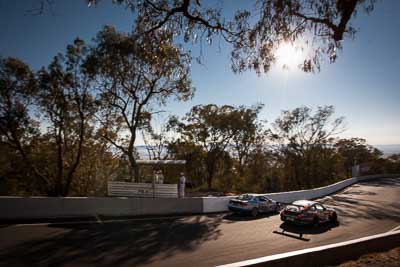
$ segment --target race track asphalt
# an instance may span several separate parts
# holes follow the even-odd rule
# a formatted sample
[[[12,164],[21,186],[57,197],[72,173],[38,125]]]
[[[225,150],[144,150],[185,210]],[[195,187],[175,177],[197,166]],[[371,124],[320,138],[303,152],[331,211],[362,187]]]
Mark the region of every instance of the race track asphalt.
[[[388,178],[354,185],[336,194],[326,197],[320,201],[337,210],[340,224],[326,224],[319,227],[296,227],[282,224],[278,215],[264,215],[254,219],[250,217],[227,214],[201,215],[145,220],[147,219],[93,223],[63,223],[28,225],[8,225],[0,227],[0,266],[163,266],[212,266],[301,249],[334,243],[386,232],[400,225],[400,179]]]

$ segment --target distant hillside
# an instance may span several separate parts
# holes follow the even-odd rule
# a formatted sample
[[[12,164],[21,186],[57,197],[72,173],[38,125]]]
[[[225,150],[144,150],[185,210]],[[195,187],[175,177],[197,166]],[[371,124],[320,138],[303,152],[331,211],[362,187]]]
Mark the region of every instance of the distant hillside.
[[[375,145],[373,146],[383,152],[384,156],[389,156],[393,154],[400,154],[400,144],[395,144],[393,145]],[[136,148],[140,156],[140,158],[144,159],[148,159],[148,154],[145,146],[143,145],[139,145],[141,146],[136,146]]]
[[[400,154],[400,144],[397,144],[393,145],[374,145],[374,147],[375,147],[384,153],[385,156],[389,156],[393,154]]]

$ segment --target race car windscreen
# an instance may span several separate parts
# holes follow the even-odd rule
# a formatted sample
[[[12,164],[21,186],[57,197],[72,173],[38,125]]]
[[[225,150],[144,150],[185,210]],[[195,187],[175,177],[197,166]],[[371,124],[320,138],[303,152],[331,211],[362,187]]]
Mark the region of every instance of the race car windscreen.
[[[302,206],[293,205],[289,205],[284,208],[288,211],[295,212],[300,212],[304,210],[304,207]]]
[[[244,195],[240,195],[236,198],[239,200],[249,200],[253,197],[252,196],[247,194],[242,194]]]

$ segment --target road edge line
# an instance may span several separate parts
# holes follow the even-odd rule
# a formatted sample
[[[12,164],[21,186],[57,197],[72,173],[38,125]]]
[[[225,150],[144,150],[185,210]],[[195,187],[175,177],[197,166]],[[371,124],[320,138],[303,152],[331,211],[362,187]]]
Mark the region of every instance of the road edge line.
[[[398,230],[356,239],[317,247],[277,254],[243,261],[216,266],[219,267],[257,266],[294,266],[320,266],[340,264],[345,261],[354,259],[360,256],[368,253],[387,250],[400,245],[400,230]]]

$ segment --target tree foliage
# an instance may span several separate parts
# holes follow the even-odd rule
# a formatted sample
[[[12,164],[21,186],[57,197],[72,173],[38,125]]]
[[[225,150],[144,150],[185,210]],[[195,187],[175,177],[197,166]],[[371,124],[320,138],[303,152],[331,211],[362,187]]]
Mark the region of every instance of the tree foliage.
[[[189,69],[190,57],[178,49],[164,34],[155,34],[151,36],[119,33],[112,27],[106,26],[96,37],[94,46],[86,63],[87,71],[97,83],[100,91],[101,113],[98,117],[103,129],[103,136],[125,155],[128,157],[132,170],[136,170],[138,176],[136,160],[134,156],[134,147],[137,136],[137,131],[142,128],[148,127],[152,114],[158,111],[158,107],[166,104],[167,100],[174,97],[178,100],[189,100],[193,94],[193,89],[189,75]],[[131,172],[131,181],[134,176]]]
[[[204,160],[207,171],[207,178],[208,188],[211,189],[213,180],[218,163],[218,159],[224,154],[233,136],[234,126],[232,122],[234,107],[228,106],[219,106],[212,104],[203,106],[203,105],[194,106],[189,113],[187,113],[182,123],[176,120],[171,120],[171,124],[175,126],[182,139],[188,142],[191,142],[203,148],[205,152],[205,156]]]
[[[81,160],[83,147],[87,138],[88,133],[90,126],[90,122],[93,118],[95,107],[91,91],[93,83],[86,73],[82,70],[86,54],[88,53],[88,48],[82,40],[76,39],[73,45],[67,46],[67,50],[65,56],[60,54],[56,56],[47,69],[41,69],[38,74],[39,88],[36,97],[42,121],[47,126],[47,130],[44,134],[45,140],[49,146],[48,160],[55,159],[56,165],[45,165],[43,169],[50,178],[50,183],[54,185],[53,193],[49,194],[68,196],[69,189]]]
[[[25,63],[13,58],[3,59],[1,63],[1,115],[0,119],[1,147],[4,152],[1,157],[0,182],[5,193],[58,196],[63,195],[105,195],[107,180],[125,180],[132,175],[133,166],[126,157],[120,156],[129,154],[135,160],[140,156],[134,150],[136,134],[146,131],[153,143],[149,144],[157,158],[185,159],[188,181],[192,187],[211,190],[244,192],[248,191],[265,192],[301,189],[324,185],[350,176],[351,167],[357,164],[369,164],[371,172],[396,171],[398,167],[398,159],[395,155],[384,160],[380,151],[366,144],[365,140],[359,138],[337,139],[337,135],[345,129],[343,117],[334,117],[334,106],[324,106],[313,109],[304,106],[283,112],[274,122],[271,129],[266,130],[264,122],[259,118],[263,105],[259,104],[249,107],[220,106],[213,104],[195,106],[182,118],[172,117],[162,131],[157,134],[151,126],[152,113],[170,97],[185,99],[191,96],[192,92],[186,71],[180,82],[172,69],[163,69],[160,60],[154,68],[141,75],[142,67],[151,68],[145,60],[138,63],[135,41],[108,28],[105,38],[90,47],[78,39],[68,47],[66,53],[57,55],[49,66],[34,74]],[[180,59],[170,64],[184,70],[186,65],[179,65]],[[176,182],[170,171],[166,169],[169,181]],[[110,34],[112,43],[106,50],[103,46],[108,45]],[[128,149],[131,141],[132,145],[132,155]],[[135,86],[134,81],[139,81],[140,86]],[[119,38],[129,43],[124,44]],[[136,54],[129,54],[132,49]]]
[[[260,115],[263,105],[259,104],[250,107],[208,104],[194,106],[183,118],[173,117],[158,131],[151,125],[154,118],[170,100],[188,101],[195,92],[190,77],[191,55],[186,43],[211,45],[216,38],[223,39],[230,47],[233,72],[253,70],[259,73],[268,71],[276,60],[276,51],[282,45],[287,43],[300,46],[309,53],[299,67],[306,72],[319,70],[324,57],[334,63],[346,37],[351,39],[355,33],[354,18],[359,11],[371,12],[376,0],[258,0],[229,14],[223,1],[218,4],[197,0],[116,0],[112,2],[131,8],[135,18],[132,33],[121,33],[111,26],[105,26],[89,45],[77,38],[64,53],[56,55],[51,63],[37,72],[18,59],[8,58],[0,60],[0,149],[0,186],[2,194],[62,196],[71,195],[105,195],[107,180],[139,180],[139,171],[136,161],[140,156],[135,148],[138,134],[143,133],[150,158],[185,159],[188,183],[198,189],[243,192],[271,192],[303,189],[324,185],[350,176],[351,167],[357,164],[369,164],[372,172],[399,171],[399,155],[393,155],[385,159],[380,151],[368,145],[365,140],[360,138],[338,139],[338,135],[345,130],[344,117],[334,117],[334,106],[324,106],[314,109],[304,106],[282,112],[268,130]],[[169,181],[176,182],[176,177],[170,177],[170,170],[166,170]],[[99,1],[90,0],[90,6]]]
[[[271,134],[271,138],[277,142],[279,146],[278,151],[281,157],[289,167],[286,171],[290,173],[288,175],[293,181],[293,183],[301,187],[304,186],[309,187],[315,182],[311,179],[318,179],[322,172],[324,177],[332,175],[334,160],[334,152],[332,148],[333,137],[338,134],[344,131],[344,117],[333,118],[334,110],[334,106],[326,106],[318,107],[314,114],[311,108],[303,106],[292,110],[283,111],[281,116],[275,120]],[[319,163],[325,161],[323,165]]]
[[[333,136],[341,133],[345,130],[344,123],[344,117],[340,117],[333,119],[334,110],[334,106],[322,106],[317,108],[315,114],[312,114],[312,109],[308,107],[303,106],[301,107],[290,110],[283,111],[281,116],[275,121],[271,137],[277,140],[281,143],[287,144],[287,148],[292,150],[294,152],[304,155],[305,151],[317,146],[323,145]]]
[[[172,39],[178,39],[187,42],[212,44],[214,38],[221,38],[232,46],[232,68],[234,72],[241,72],[248,69],[254,70],[258,73],[269,71],[276,58],[275,54],[280,45],[284,43],[294,43],[310,52],[298,67],[307,72],[319,70],[323,59],[328,58],[330,62],[334,62],[345,38],[353,38],[356,32],[356,28],[353,24],[354,18],[359,11],[368,13],[373,10],[376,0],[263,0],[253,1],[251,7],[247,6],[228,12],[229,1],[223,1],[211,3],[198,0],[145,0],[141,1],[125,0],[118,0],[113,2],[129,7],[135,15],[134,31],[143,34],[162,32],[166,34]],[[87,0],[90,5],[96,4],[98,0]]]
[[[366,163],[373,161],[379,158],[383,154],[379,150],[367,144],[365,139],[359,138],[352,138],[350,139],[339,139],[334,145],[340,155],[343,159],[344,166],[347,173],[347,177],[351,177],[351,168],[357,164]]]
[[[20,150],[24,141],[28,138],[30,134],[34,133],[35,128],[35,124],[29,117],[29,109],[32,104],[32,98],[30,97],[36,89],[34,75],[28,66],[19,60],[14,58],[8,58],[6,59],[1,59],[0,66],[0,98],[0,131],[2,139],[8,141],[10,145],[15,146],[16,149]]]

